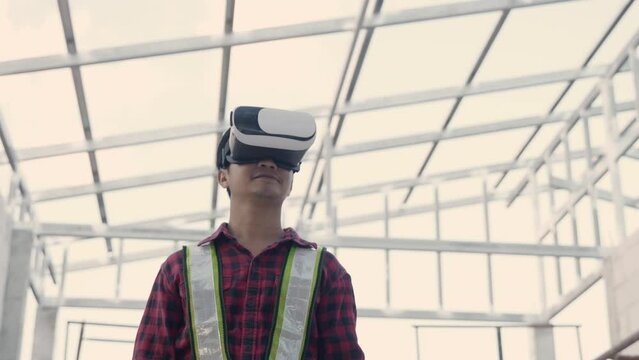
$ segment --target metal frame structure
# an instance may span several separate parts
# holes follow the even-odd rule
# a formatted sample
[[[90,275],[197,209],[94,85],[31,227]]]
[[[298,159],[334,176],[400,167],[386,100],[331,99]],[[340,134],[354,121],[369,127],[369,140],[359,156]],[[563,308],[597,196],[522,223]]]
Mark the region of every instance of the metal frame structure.
[[[433,6],[394,12],[382,12],[383,0],[376,0],[372,6],[364,0],[358,16],[242,32],[233,31],[235,1],[227,0],[223,35],[147,43],[77,52],[68,0],[57,0],[67,48],[67,54],[0,62],[0,76],[64,68],[70,68],[85,139],[81,142],[17,149],[12,145],[6,125],[0,115],[0,136],[4,149],[0,165],[9,164],[14,175],[8,201],[15,222],[14,231],[30,232],[37,239],[35,255],[31,265],[30,286],[41,306],[49,308],[72,307],[141,309],[145,302],[119,297],[123,264],[166,256],[183,243],[197,241],[207,236],[209,232],[183,229],[162,225],[166,223],[186,223],[205,220],[213,227],[217,218],[225,216],[228,210],[219,207],[215,167],[192,168],[112,181],[101,181],[95,154],[99,150],[211,135],[215,138],[224,130],[232,46],[351,31],[352,39],[332,103],[306,108],[324,121],[326,132],[318,149],[307,154],[306,161],[313,160],[313,171],[303,196],[289,199],[299,210],[299,231],[337,252],[341,249],[374,249],[384,252],[385,307],[359,309],[359,316],[402,319],[508,322],[519,326],[544,325],[602,278],[601,271],[584,275],[579,260],[585,258],[600,259],[605,245],[600,228],[597,203],[604,200],[614,206],[615,242],[622,242],[628,231],[624,213],[626,208],[639,209],[639,200],[624,194],[621,184],[620,158],[639,159],[639,149],[633,147],[639,137],[639,31],[610,65],[593,67],[589,64],[634,2],[626,1],[580,68],[475,84],[475,78],[512,11],[521,8],[568,2],[576,0],[494,0]],[[81,74],[82,66],[211,49],[223,49],[217,119],[213,122],[121,135],[99,139],[93,137]],[[353,95],[376,28],[499,11],[500,16],[462,87],[431,89],[353,102]],[[212,176],[213,189],[210,212],[175,214],[171,217],[117,226],[109,225],[103,194],[111,191]],[[454,100],[440,131],[338,146],[341,129],[348,114],[444,100]],[[544,116],[519,118],[460,128],[450,128],[461,102],[468,96],[560,83],[568,83]],[[334,189],[331,177],[331,161],[334,157],[365,153],[432,143],[416,177],[350,188]],[[425,172],[440,141],[533,127],[533,133],[510,163],[488,165],[437,174]],[[438,308],[429,310],[392,308],[390,254],[396,251],[430,252],[437,255]],[[539,258],[540,296],[541,312],[534,314],[499,313],[495,311],[492,257],[498,254]],[[485,254],[490,308],[483,312],[449,311],[441,284],[445,281],[441,259],[450,253]],[[93,179],[92,185],[68,187],[31,193],[18,167],[21,162],[77,153],[88,153]],[[492,202],[504,202],[509,205],[525,195],[530,197],[536,232],[533,244],[502,243],[495,241],[490,224]],[[87,195],[96,195],[102,224],[63,224],[40,222],[32,207],[35,203]],[[84,299],[66,297],[64,289],[67,273],[115,265],[117,273],[114,298]],[[484,227],[484,237],[482,242],[441,239],[441,217],[446,210],[480,205]],[[402,239],[391,236],[391,221],[397,217],[433,213],[435,239]],[[340,216],[334,200],[380,193],[384,195],[381,211],[357,216]],[[475,177],[481,182],[480,196],[440,201],[441,183]],[[104,237],[109,256],[69,264],[68,253],[76,242]],[[595,246],[582,246],[578,233],[575,206],[586,197],[590,200]],[[555,111],[575,82],[581,79],[598,79],[598,83],[573,111],[559,113]],[[538,158],[521,159],[522,155],[542,127],[551,124],[559,125],[561,129]],[[612,81],[615,75],[629,72],[633,74],[635,101],[616,102]],[[338,231],[346,226],[376,222],[383,221],[384,237],[343,236]],[[547,305],[546,267],[542,257],[553,257],[560,301]],[[125,239],[145,239],[151,241],[167,241],[169,245],[153,251],[124,253]],[[594,116],[603,116],[607,142],[600,149],[591,146],[589,128]],[[580,283],[572,289],[564,287],[559,259],[573,258]],[[432,187],[434,202],[424,205],[407,205],[416,187]],[[582,151],[571,151],[570,134],[578,123],[582,124],[586,148]],[[516,169],[528,170],[515,188],[498,190],[507,174]],[[557,226],[565,218],[570,221],[571,245],[560,245]],[[637,116],[624,129],[620,129],[615,114],[634,110]],[[391,210],[388,195],[395,190],[406,191],[401,206]],[[61,244],[65,246],[61,263],[53,260],[46,248]],[[584,159],[588,169],[580,179],[572,170],[575,159]],[[313,220],[315,207],[322,202],[326,208],[326,221]],[[548,195],[549,215],[544,221],[539,197]],[[598,183],[605,174],[611,178],[611,190],[603,189]],[[556,202],[555,191],[569,192],[568,200],[561,204]],[[57,290],[51,295],[43,284],[50,276]],[[558,164],[564,167],[565,178],[555,176],[552,171]],[[489,175],[502,174],[495,185],[489,184]],[[112,246],[111,239],[120,239],[117,255]],[[597,98],[602,99],[600,108],[592,106]],[[323,170],[318,171],[320,160],[324,160]],[[547,185],[538,184],[544,177]]]

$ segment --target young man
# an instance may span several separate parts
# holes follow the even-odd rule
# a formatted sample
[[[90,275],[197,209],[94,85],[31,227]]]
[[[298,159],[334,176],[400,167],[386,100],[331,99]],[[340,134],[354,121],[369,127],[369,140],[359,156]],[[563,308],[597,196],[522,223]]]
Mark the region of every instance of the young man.
[[[281,229],[282,203],[291,192],[294,172],[299,171],[299,162],[314,140],[316,124],[309,114],[252,107],[238,107],[231,115],[231,127],[223,136],[218,147],[218,182],[230,195],[230,223],[224,223],[209,237],[172,255],[163,263],[153,286],[137,335],[133,359],[225,359],[229,360],[286,359],[363,359],[364,355],[358,344],[355,330],[356,309],[350,276],[332,254],[303,239],[291,228]]]

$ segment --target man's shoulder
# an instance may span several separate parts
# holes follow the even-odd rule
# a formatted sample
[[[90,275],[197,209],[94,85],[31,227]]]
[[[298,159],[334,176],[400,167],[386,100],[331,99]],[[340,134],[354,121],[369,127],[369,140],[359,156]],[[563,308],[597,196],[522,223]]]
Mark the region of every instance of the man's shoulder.
[[[322,268],[325,276],[326,276],[330,279],[334,280],[346,275],[348,275],[347,271],[334,254],[330,251],[326,250],[322,256]]]

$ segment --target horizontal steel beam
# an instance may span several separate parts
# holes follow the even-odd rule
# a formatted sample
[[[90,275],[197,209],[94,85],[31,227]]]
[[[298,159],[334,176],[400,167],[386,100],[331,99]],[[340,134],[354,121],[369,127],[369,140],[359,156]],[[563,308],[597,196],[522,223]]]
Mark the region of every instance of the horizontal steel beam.
[[[181,53],[206,50],[285,39],[354,31],[357,25],[354,16],[264,29],[240,32],[216,36],[202,36],[98,49],[80,53],[29,58],[0,62],[0,76],[78,66]],[[490,0],[492,1],[468,2],[424,7],[375,15],[364,20],[363,28],[381,27],[423,21],[470,15],[564,2],[574,0]]]
[[[57,156],[136,145],[209,135],[219,133],[225,130],[228,125],[220,124],[197,123],[184,126],[125,134],[86,141],[20,149],[16,149],[15,154],[18,161],[25,161]],[[440,141],[444,140],[530,127],[566,121],[572,112],[564,112],[542,117],[525,117],[492,122],[474,126],[449,129],[445,131],[431,132],[415,135],[336,147],[333,156],[339,156],[350,155],[370,151],[377,151],[386,149]],[[616,112],[631,111],[634,107],[634,102],[617,103]],[[598,107],[589,110],[585,115],[592,117],[602,115],[603,109]],[[306,154],[305,159],[313,158],[318,155],[314,150]],[[0,165],[8,162],[7,158],[0,154]]]
[[[512,90],[522,88],[540,86],[549,84],[603,76],[607,71],[607,66],[598,66],[583,69],[560,71],[516,78],[479,83],[461,87],[453,87],[414,92],[375,98],[349,103],[338,108],[336,112],[338,115],[376,110],[443,100],[475,95]],[[318,116],[328,116],[328,109],[324,106],[305,109]],[[629,71],[629,65],[623,65],[619,71]]]
[[[188,125],[138,132],[100,138],[95,138],[90,141],[84,141],[20,149],[16,149],[16,156],[19,161],[25,161],[58,156],[101,150],[130,146],[140,145],[158,142],[175,140],[194,137],[203,136],[219,133],[225,130],[229,125],[225,125],[204,123],[196,123]],[[0,159],[0,164],[4,164],[8,159]]]
[[[492,243],[468,241],[458,241],[414,239],[391,239],[341,236],[331,239],[316,238],[311,235],[312,240],[326,246],[341,248],[359,248],[419,251],[431,251],[469,253],[514,255],[533,256],[555,256],[601,258],[601,252],[599,248],[590,247],[543,245],[503,243]],[[82,271],[102,267],[116,265],[120,263],[129,263],[167,256],[176,251],[177,247],[163,247],[165,248],[127,254],[121,257],[113,256],[85,260],[67,265],[67,271]],[[206,237],[209,233],[202,232],[202,238]],[[178,234],[172,237],[180,237]]]
[[[145,186],[212,176],[216,172],[210,166],[193,168],[109,181],[96,184],[82,185],[42,191],[31,194],[31,201],[36,202],[47,201],[132,188]],[[440,138],[454,138],[479,134],[477,127],[473,129],[465,128],[439,133],[428,133],[424,135],[419,135],[360,144],[345,146],[343,150],[337,149],[334,156],[345,156],[366,151],[383,150],[393,147],[406,146],[436,141]],[[496,166],[498,171],[511,170],[529,166],[530,162],[535,160],[521,159],[515,163],[507,164],[507,170],[500,164]],[[461,170],[462,177],[469,176],[478,171],[495,172],[494,165],[479,169]],[[507,125],[490,124],[491,129],[504,129]],[[427,178],[429,182],[433,177],[412,179],[406,181],[422,181]],[[575,152],[573,156],[583,157],[583,152]],[[620,104],[620,108],[625,108],[628,104]],[[402,184],[401,180],[392,184]],[[457,174],[451,178],[459,178]],[[596,108],[593,112],[599,111]]]
[[[531,314],[497,313],[460,312],[429,310],[380,309],[368,308],[362,308],[358,310],[358,316],[362,317],[399,319],[442,320],[477,321],[506,322],[528,322],[537,315]],[[71,307],[94,308],[127,309],[144,309],[146,305],[146,300],[126,300],[91,298],[65,298],[60,301],[56,298],[45,298],[43,302],[42,306],[47,307]]]

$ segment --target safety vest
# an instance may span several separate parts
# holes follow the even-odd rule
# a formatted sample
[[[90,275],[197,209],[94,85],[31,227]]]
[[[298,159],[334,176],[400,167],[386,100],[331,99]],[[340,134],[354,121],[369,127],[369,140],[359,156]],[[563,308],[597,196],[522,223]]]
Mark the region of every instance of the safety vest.
[[[303,248],[292,245],[288,253],[284,270],[280,278],[279,296],[275,305],[274,326],[270,337],[271,341],[266,354],[266,360],[301,359],[308,341],[310,321],[316,294],[317,285],[320,281],[320,265],[325,248]],[[195,360],[230,360],[225,322],[222,285],[222,265],[215,246],[212,242],[203,246],[190,245],[183,248],[185,263],[185,280],[190,325],[191,343]]]

